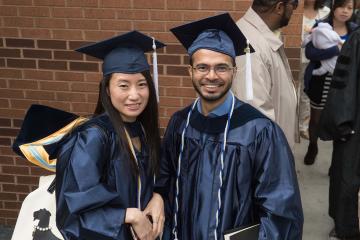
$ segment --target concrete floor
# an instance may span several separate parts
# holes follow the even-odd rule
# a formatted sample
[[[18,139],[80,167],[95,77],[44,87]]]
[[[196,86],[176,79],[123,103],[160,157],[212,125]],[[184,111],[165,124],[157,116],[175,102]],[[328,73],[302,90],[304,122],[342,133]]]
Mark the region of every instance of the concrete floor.
[[[301,194],[304,214],[305,219],[304,223],[303,240],[328,240],[329,238],[328,234],[334,226],[332,220],[328,215],[328,191],[329,183],[328,170],[330,165],[332,149],[332,142],[325,142],[319,141],[319,153],[315,162],[314,165],[309,166],[303,165],[303,159],[307,149],[308,141],[301,139],[301,144],[297,144],[295,148],[295,155],[296,167]]]
[[[311,166],[305,166],[303,163],[303,158],[307,148],[308,141],[302,139],[301,144],[297,144],[295,150],[295,156],[296,166],[300,188],[305,219],[304,228],[303,240],[329,240],[328,234],[333,226],[333,224],[327,213],[328,205],[328,188],[329,182],[328,173],[328,169],[330,165],[332,146],[331,142],[325,142],[319,141],[319,153],[316,162]],[[10,240],[12,229],[0,227],[0,240]]]

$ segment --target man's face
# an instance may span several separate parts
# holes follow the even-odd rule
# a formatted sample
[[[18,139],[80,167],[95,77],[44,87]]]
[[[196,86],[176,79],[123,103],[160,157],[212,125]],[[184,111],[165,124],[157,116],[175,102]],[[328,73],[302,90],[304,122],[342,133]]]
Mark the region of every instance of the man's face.
[[[288,2],[284,2],[284,10],[283,14],[280,19],[279,25],[279,29],[280,28],[287,26],[289,22],[294,10],[297,8],[298,4],[299,3],[295,0],[289,0]]]
[[[190,75],[192,79],[193,85],[195,89],[200,96],[203,101],[208,102],[214,104],[222,102],[225,98],[226,94],[231,87],[232,81],[234,75],[235,69],[233,66],[233,61],[231,57],[225,54],[205,49],[201,49],[192,54],[192,65],[189,69]]]

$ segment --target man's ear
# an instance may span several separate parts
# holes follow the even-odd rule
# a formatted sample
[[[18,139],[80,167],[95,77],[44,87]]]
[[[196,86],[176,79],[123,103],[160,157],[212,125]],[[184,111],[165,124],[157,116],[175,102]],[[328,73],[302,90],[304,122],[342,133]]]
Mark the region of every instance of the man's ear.
[[[283,15],[284,10],[285,12],[286,4],[288,3],[281,1],[279,1],[279,2],[275,4],[274,9],[274,13],[279,15]]]
[[[188,65],[188,69],[189,75],[191,78],[192,80],[193,76],[193,67],[190,65]]]

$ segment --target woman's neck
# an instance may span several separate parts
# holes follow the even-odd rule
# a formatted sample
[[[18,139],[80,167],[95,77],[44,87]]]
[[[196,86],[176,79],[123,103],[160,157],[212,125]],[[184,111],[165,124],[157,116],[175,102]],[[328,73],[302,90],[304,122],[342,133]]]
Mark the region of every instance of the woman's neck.
[[[338,21],[335,19],[333,19],[333,25],[334,31],[340,35],[341,36],[346,35],[348,33],[346,24],[347,23]]]
[[[317,10],[314,9],[314,3],[306,3],[305,1],[304,6],[304,13],[303,11],[304,16],[310,19],[312,19],[316,18],[317,14]]]

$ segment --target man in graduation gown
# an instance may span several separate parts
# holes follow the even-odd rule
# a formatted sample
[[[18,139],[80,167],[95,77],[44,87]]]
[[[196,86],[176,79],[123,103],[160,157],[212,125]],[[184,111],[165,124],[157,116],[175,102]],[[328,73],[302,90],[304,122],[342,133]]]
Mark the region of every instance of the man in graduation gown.
[[[329,214],[333,219],[335,223],[335,232],[336,236],[342,239],[360,239],[358,214],[358,201],[357,196],[360,186],[360,108],[360,73],[359,69],[360,63],[360,28],[359,28],[351,34],[349,39],[345,43],[338,58],[333,77],[327,101],[321,117],[319,135],[322,140],[333,140],[333,148],[332,161],[329,173],[330,177],[329,200]]]
[[[171,30],[188,51],[191,59],[189,71],[194,87],[200,97],[190,106],[174,114],[169,123],[163,140],[160,172],[157,177],[155,191],[162,195],[165,202],[166,220],[163,239],[202,240],[223,239],[224,231],[242,226],[260,223],[259,239],[297,240],[302,238],[303,213],[292,154],[282,130],[272,121],[251,106],[238,100],[230,90],[231,85],[236,69],[234,65],[236,56],[241,54],[246,46],[246,40],[229,15],[225,13],[217,16],[186,24]]]

